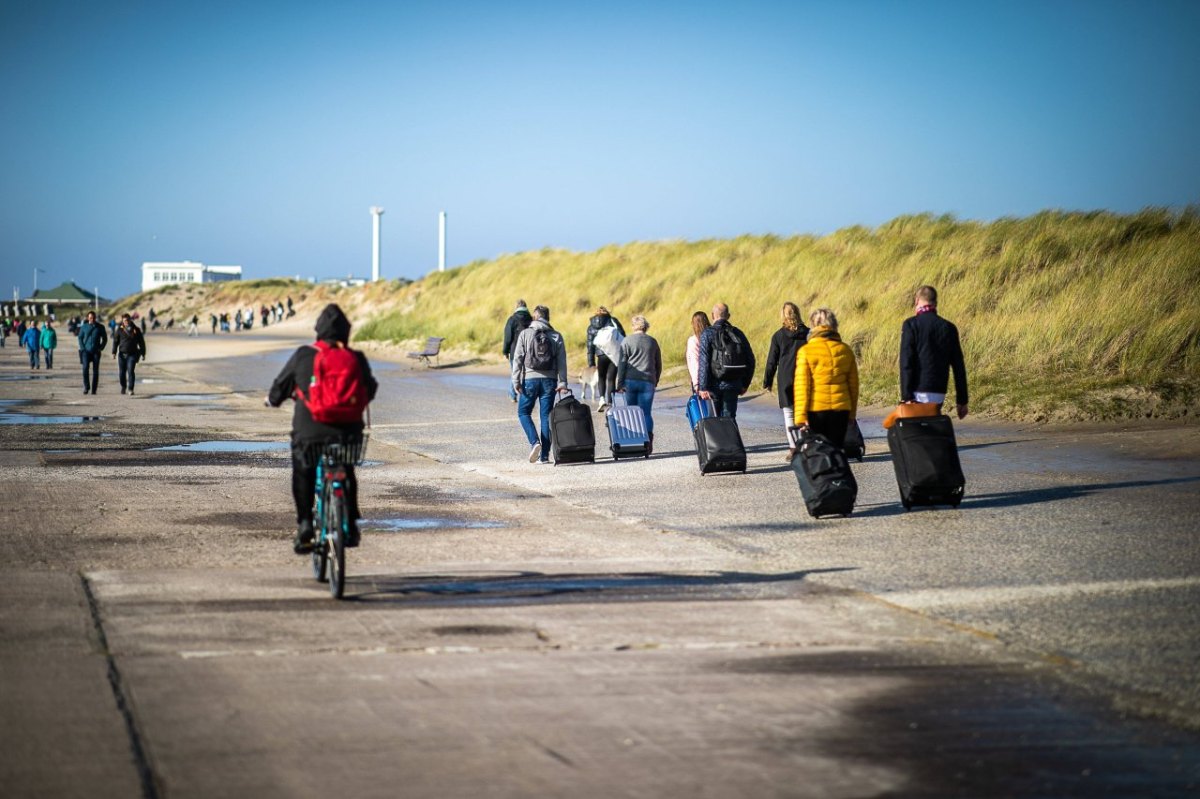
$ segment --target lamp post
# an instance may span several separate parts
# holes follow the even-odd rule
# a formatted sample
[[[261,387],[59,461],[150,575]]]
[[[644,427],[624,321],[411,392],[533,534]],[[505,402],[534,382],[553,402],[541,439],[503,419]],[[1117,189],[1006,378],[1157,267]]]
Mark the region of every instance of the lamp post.
[[[45,273],[45,269],[34,268],[33,273],[33,294],[36,295],[37,291],[37,277],[38,273]]]

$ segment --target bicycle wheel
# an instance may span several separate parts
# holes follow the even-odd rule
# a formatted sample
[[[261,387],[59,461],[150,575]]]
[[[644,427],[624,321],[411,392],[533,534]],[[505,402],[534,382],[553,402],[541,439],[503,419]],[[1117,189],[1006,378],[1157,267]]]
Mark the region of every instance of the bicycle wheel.
[[[329,583],[331,596],[336,599],[343,598],[345,575],[345,535],[344,522],[346,518],[345,496],[332,496],[328,505],[326,540],[326,550],[328,554],[329,570]]]
[[[321,512],[316,519],[317,525],[314,547],[312,551],[312,566],[315,579],[320,582],[327,582],[329,556],[327,512],[331,498],[326,488],[319,507]]]

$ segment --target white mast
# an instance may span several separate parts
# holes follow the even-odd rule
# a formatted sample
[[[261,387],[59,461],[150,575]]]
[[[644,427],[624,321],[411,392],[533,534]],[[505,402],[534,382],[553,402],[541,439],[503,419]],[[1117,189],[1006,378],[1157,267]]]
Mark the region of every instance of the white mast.
[[[447,221],[447,214],[443,210],[439,215],[439,271],[444,271],[446,263],[446,243]]]
[[[373,239],[372,262],[372,281],[378,281],[380,277],[381,232],[381,217],[384,212],[384,208],[376,206],[369,208],[373,218]]]

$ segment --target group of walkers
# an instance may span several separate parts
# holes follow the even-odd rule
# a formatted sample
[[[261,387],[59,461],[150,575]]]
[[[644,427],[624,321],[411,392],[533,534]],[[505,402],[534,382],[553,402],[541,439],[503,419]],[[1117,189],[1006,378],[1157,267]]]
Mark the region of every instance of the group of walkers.
[[[219,331],[227,333],[253,329],[257,311],[252,306],[236,309],[233,314],[226,312],[218,314],[210,313],[209,318],[212,335]],[[286,309],[284,301],[280,300],[271,305],[261,304],[257,312],[257,316],[261,319],[261,326],[265,328],[272,322],[278,323],[295,315],[293,299],[289,296],[286,300]],[[189,326],[189,335],[198,335],[198,316],[193,316]]]
[[[549,418],[556,396],[569,392],[566,349],[562,335],[550,325],[550,309],[542,305],[536,306],[531,315],[524,300],[519,300],[516,309],[506,324],[503,351],[509,359],[511,372],[510,398],[517,403],[517,415],[530,447],[529,460],[533,463],[549,464],[550,445]],[[595,370],[595,384],[600,397],[599,411],[614,403],[613,394],[622,394],[627,403],[642,408],[649,438],[648,451],[653,447],[653,421],[651,410],[656,389],[662,374],[662,357],[658,342],[647,333],[650,325],[645,316],[637,315],[631,318],[632,334],[626,335],[623,326],[603,305],[589,321],[587,333],[588,368]],[[539,406],[540,426],[534,426],[532,414],[535,403]]]
[[[859,377],[855,352],[841,339],[836,312],[823,306],[812,311],[805,322],[796,303],[783,303],[780,326],[769,344],[762,388],[769,392],[774,384],[788,446],[786,461],[794,459],[803,432],[818,433],[840,448],[850,426],[856,423],[859,400]],[[550,443],[550,412],[558,396],[569,392],[566,348],[562,335],[550,325],[550,309],[539,304],[531,313],[522,299],[504,327],[503,351],[510,364],[510,397],[517,405],[517,417],[530,447],[529,461],[548,464]],[[589,320],[586,337],[587,365],[593,372],[601,412],[614,403],[613,394],[624,394],[627,404],[642,407],[652,448],[653,436],[652,403],[662,372],[662,354],[644,315],[631,317],[632,334],[602,305]],[[914,314],[902,324],[899,362],[901,403],[944,404],[951,372],[955,377],[957,418],[965,418],[969,408],[965,365],[957,328],[937,314],[937,291],[931,286],[923,286],[914,294]],[[713,406],[716,415],[736,419],[738,401],[750,389],[757,366],[754,350],[746,335],[731,323],[728,304],[717,302],[710,318],[703,310],[694,312],[684,354],[693,393]],[[539,405],[540,426],[533,425],[533,405]]]
[[[0,320],[0,348],[6,346],[6,340],[10,332],[14,334],[19,346],[24,347],[28,354],[31,370],[40,370],[43,357],[48,370],[53,369],[53,357],[57,344],[57,332],[53,325],[53,319],[47,319],[39,329],[37,319],[21,320],[22,319],[11,320],[7,319]]]
[[[105,326],[98,321],[95,311],[89,311],[82,320],[72,318],[68,323],[68,332],[75,336],[82,370],[83,394],[97,394],[99,382],[99,367],[103,354],[112,341],[111,355],[118,361],[118,374],[122,394],[134,394],[136,379],[136,364],[146,357],[145,336],[129,314],[123,314],[119,322],[110,320],[111,336]],[[53,370],[55,352],[58,346],[58,336],[53,319],[47,319],[39,325],[37,320],[16,320],[14,324],[4,319],[5,334],[10,328],[28,352],[31,371],[40,369],[43,359],[47,370]],[[1,343],[5,335],[0,335]]]

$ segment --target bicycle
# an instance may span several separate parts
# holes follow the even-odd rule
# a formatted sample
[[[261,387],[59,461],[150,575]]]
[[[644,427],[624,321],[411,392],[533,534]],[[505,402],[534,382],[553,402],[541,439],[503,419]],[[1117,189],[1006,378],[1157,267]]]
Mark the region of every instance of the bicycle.
[[[306,457],[316,458],[316,485],[315,538],[312,553],[312,570],[317,581],[329,583],[331,596],[337,600],[343,597],[345,582],[345,545],[351,523],[346,494],[346,466],[361,465],[364,460],[368,436],[365,430],[361,436],[311,445],[305,452]]]

